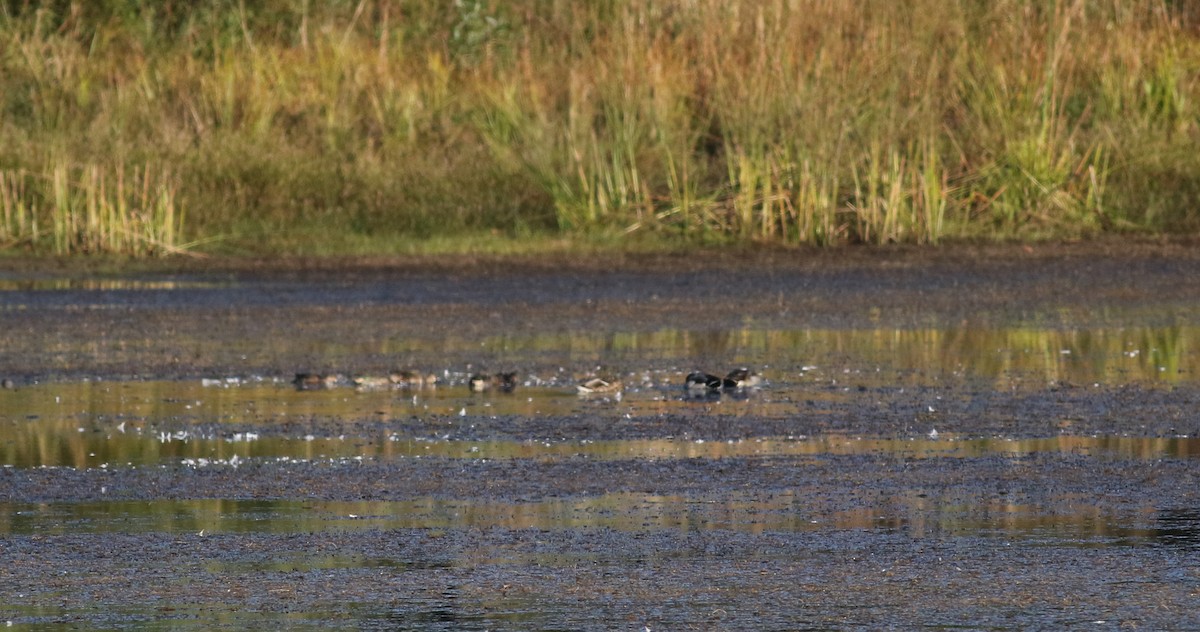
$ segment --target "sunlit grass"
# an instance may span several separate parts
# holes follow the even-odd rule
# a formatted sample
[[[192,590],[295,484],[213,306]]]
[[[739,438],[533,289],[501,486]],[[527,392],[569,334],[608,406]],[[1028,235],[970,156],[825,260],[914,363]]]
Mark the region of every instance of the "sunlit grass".
[[[0,11],[0,170],[3,174],[0,245],[63,253],[114,251],[146,256],[192,247],[217,252],[399,250],[498,233],[517,243],[530,234],[553,234],[577,244],[646,235],[674,243],[937,243],[947,239],[1077,237],[1109,231],[1194,231],[1200,188],[1196,67],[1200,66],[1200,14],[1166,0],[834,3],[821,0],[539,3],[369,1],[313,4],[267,0],[182,7],[117,1],[101,5],[17,6]]]
[[[97,164],[75,169],[66,163],[56,163],[43,173],[31,173],[20,170],[0,170],[0,244],[10,246],[47,243],[55,255],[104,253],[140,256],[179,254],[187,251],[188,245],[182,242],[183,213],[176,205],[176,186],[170,173],[154,173],[149,166],[131,169],[119,165],[115,174],[107,173]]]

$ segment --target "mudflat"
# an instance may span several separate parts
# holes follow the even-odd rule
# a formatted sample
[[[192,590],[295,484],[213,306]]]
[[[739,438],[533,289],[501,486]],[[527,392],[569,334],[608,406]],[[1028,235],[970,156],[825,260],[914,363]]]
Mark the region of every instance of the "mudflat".
[[[146,264],[0,259],[0,377],[12,382],[0,391],[0,619],[23,625],[445,629],[746,629],[1126,627],[1149,629],[1200,627],[1194,606],[1200,587],[1200,253],[1197,241],[1136,241],[601,257],[170,261]],[[725,372],[742,366],[763,376],[762,387],[695,393],[682,388],[689,371]],[[415,368],[439,377],[436,387],[354,388],[352,379]],[[472,374],[517,371],[515,392],[470,392]],[[620,393],[577,396],[575,383],[597,375],[623,383]],[[298,391],[290,382],[297,371],[342,376],[331,388]]]

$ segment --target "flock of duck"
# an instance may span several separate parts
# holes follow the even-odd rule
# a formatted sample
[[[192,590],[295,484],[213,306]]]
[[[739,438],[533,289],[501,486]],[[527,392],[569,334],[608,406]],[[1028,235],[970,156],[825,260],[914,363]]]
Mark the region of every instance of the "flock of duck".
[[[415,370],[398,370],[383,376],[363,376],[348,378],[341,374],[296,373],[293,383],[298,390],[318,390],[350,385],[364,389],[399,388],[417,389],[436,386],[438,379],[436,375]],[[741,366],[722,377],[697,370],[687,375],[684,382],[684,390],[691,394],[713,394],[725,391],[744,391],[761,388],[763,381],[761,376]],[[512,393],[518,386],[518,374],[514,372],[472,374],[467,381],[468,389],[473,392],[495,391],[506,393]],[[618,379],[592,377],[575,385],[579,394],[595,394],[618,393],[624,389],[624,384]]]
[[[365,389],[374,389],[390,387],[401,388],[419,388],[435,386],[438,380],[437,376],[433,374],[428,374],[415,370],[401,370],[392,372],[385,376],[360,376],[348,379],[342,373],[325,374],[302,372],[296,373],[292,383],[299,390],[316,390],[333,388],[349,385]]]

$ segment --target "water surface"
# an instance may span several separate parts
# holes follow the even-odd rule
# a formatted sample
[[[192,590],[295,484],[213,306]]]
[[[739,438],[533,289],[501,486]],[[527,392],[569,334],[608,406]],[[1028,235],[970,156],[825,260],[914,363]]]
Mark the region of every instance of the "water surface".
[[[1032,258],[1016,248],[1002,258],[846,254],[817,265],[734,266],[677,260],[660,269],[494,268],[488,263],[432,269],[207,270],[129,275],[0,273],[0,376],[14,381],[0,396],[0,619],[22,626],[461,629],[706,629],[1198,627],[1191,605],[1200,586],[1200,461],[1199,263],[1138,252]],[[373,376],[407,366],[438,374],[438,388],[297,391],[288,383],[297,370]],[[698,369],[720,374],[743,365],[766,377],[763,389],[691,397],[680,388],[685,374]],[[464,384],[474,371],[509,371],[522,375],[515,394],[471,394]],[[573,384],[593,374],[621,379],[622,395],[579,398]]]

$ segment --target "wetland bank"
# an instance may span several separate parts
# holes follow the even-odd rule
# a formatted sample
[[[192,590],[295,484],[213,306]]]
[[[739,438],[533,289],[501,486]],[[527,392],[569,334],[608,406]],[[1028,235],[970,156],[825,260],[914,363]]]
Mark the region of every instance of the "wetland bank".
[[[608,260],[470,259],[158,263],[120,272],[0,260],[0,370],[17,388],[0,390],[0,567],[0,619],[29,627],[355,627],[401,629],[788,629],[948,627],[1195,628],[1200,554],[1200,256],[1192,242],[773,251],[754,255],[632,256]],[[437,388],[296,391],[289,383],[295,371],[369,374],[405,366],[439,373]],[[768,380],[761,390],[689,398],[680,386],[691,370],[721,372],[748,365]],[[466,378],[478,370],[520,372],[515,393],[469,393]],[[622,378],[622,394],[580,398],[575,381],[600,372]]]

